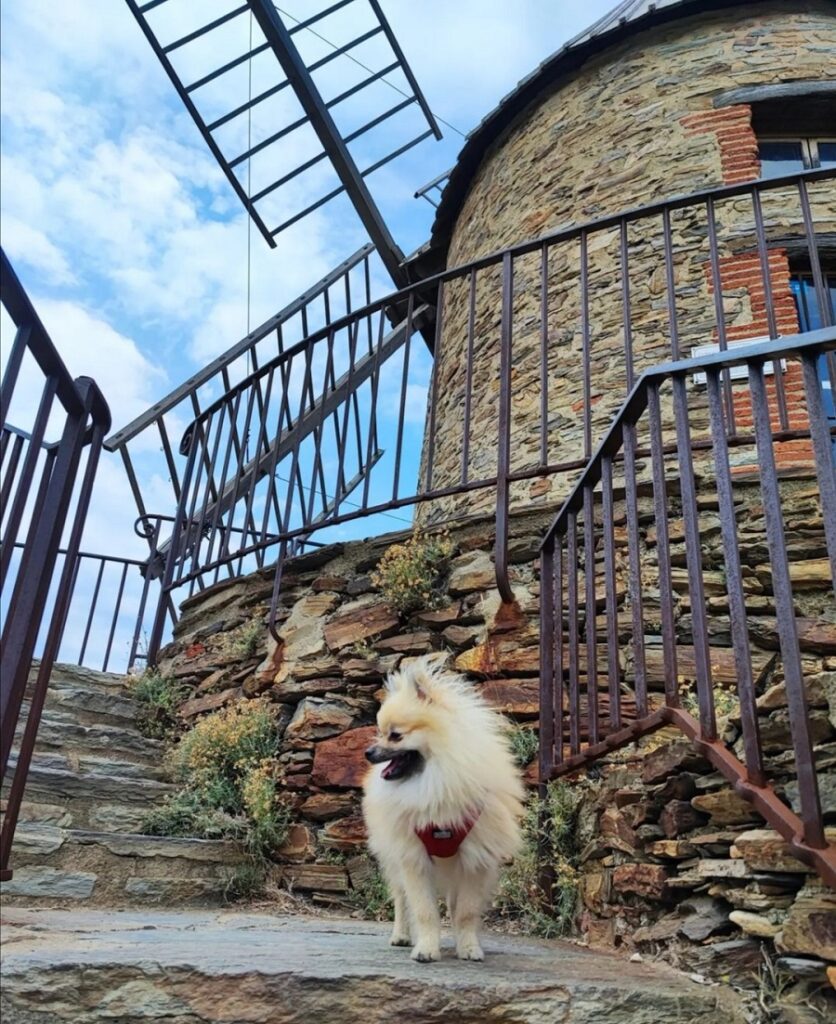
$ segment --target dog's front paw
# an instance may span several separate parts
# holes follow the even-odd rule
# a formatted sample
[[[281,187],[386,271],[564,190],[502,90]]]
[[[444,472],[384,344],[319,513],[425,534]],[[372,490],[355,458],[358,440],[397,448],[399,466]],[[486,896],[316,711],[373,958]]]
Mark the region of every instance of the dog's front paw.
[[[393,931],[389,941],[391,946],[396,947],[406,947],[411,945],[411,940],[409,935],[405,933]]]
[[[440,948],[421,945],[417,945],[413,948],[411,956],[414,961],[421,963],[427,963],[441,960]]]
[[[460,942],[457,946],[457,957],[462,960],[479,961],[484,961],[484,954],[482,949],[477,940]]]

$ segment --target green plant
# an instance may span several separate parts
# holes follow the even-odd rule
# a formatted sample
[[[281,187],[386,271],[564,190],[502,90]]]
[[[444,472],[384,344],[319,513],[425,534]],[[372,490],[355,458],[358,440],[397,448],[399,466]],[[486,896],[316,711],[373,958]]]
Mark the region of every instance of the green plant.
[[[537,732],[533,729],[516,726],[510,732],[510,743],[513,754],[517,763],[520,768],[525,768],[530,764],[537,754],[539,749],[539,741]]]
[[[263,628],[261,622],[254,621],[243,627],[233,641],[233,651],[243,659],[249,659],[255,656],[261,638],[263,633]]]
[[[567,934],[572,930],[577,908],[579,889],[576,830],[579,795],[573,787],[563,782],[550,783],[545,799],[531,799],[523,821],[523,847],[513,863],[502,873],[494,905],[500,916],[519,923],[526,932],[544,937],[553,937]],[[545,859],[552,873],[550,891],[545,891],[541,857]]]
[[[738,716],[739,712],[739,703],[735,690],[716,685],[712,688],[714,708],[716,716],[722,718]],[[695,683],[691,683],[680,689],[680,699],[682,708],[697,718],[699,715],[699,698]]]
[[[353,908],[361,914],[364,919],[379,921],[391,920],[393,916],[393,904],[388,887],[381,873],[375,864],[370,863],[368,872],[361,877],[359,881],[353,881],[352,888],[349,893],[348,901]]]
[[[143,820],[143,832],[151,835],[213,839],[230,838],[241,839],[246,831],[246,821],[240,816],[233,816],[207,804],[199,793],[188,789],[183,789],[165,798],[160,805],[149,812]]]
[[[350,649],[351,654],[355,657],[362,660],[371,661],[377,659],[377,652],[371,643],[367,640],[359,640],[352,645]]]
[[[285,840],[290,822],[290,809],[279,799],[274,772],[274,761],[279,739],[274,707],[263,698],[229,706],[201,719],[170,752],[168,762],[172,775],[182,788],[146,817],[144,828],[153,834],[189,835],[207,838],[229,837],[240,841],[254,861],[263,860]]]
[[[264,895],[267,877],[264,864],[256,861],[248,861],[235,868],[227,877],[223,895],[226,902],[230,903],[252,901]]]
[[[150,670],[135,679],[132,683],[132,695],[138,706],[136,721],[138,730],[148,738],[161,739],[169,738],[179,731],[182,726],[176,711],[190,693],[189,689],[172,677]]]
[[[421,609],[439,607],[444,598],[441,587],[444,573],[455,546],[445,532],[427,536],[417,532],[404,543],[394,545],[387,549],[371,576],[372,583],[378,587],[388,602],[403,615]]]

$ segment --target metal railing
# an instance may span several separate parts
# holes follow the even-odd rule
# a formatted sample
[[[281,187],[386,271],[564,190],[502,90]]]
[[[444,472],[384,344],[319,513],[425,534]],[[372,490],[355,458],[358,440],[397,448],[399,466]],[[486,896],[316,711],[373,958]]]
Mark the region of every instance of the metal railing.
[[[159,577],[148,567],[154,565],[163,525],[172,523],[172,517],[158,516],[136,521],[135,532],[149,541],[152,554],[147,559],[83,550],[77,552],[70,577],[69,608],[56,658],[61,663],[82,665],[104,672],[111,670],[130,672],[147,657],[147,637],[159,598]],[[172,630],[177,621],[174,603],[170,599],[165,605],[168,628]],[[63,547],[58,550],[57,564],[63,571],[69,552]],[[18,559],[23,555],[24,545],[19,541],[14,545]]]
[[[105,439],[105,449],[120,454],[140,519],[153,518],[159,513],[170,514],[180,497],[182,472],[185,460],[171,438],[178,438],[188,422],[200,416],[204,408],[258,368],[261,363],[274,357],[296,340],[307,336],[320,325],[330,322],[334,311],[350,313],[358,301],[370,302],[373,245],[365,245],[284,308],[176,388],[141,415]],[[148,509],[149,500],[143,490],[143,481],[153,478],[155,472],[168,477],[172,488],[170,509]],[[154,473],[148,471],[149,450],[157,448],[165,461],[155,458]],[[236,453],[246,445],[245,437],[234,436]]]
[[[0,878],[8,879],[10,850],[52,666],[60,643],[68,610],[74,569],[103,440],[111,424],[108,406],[94,381],[82,376],[73,381],[4,253],[0,249],[0,300],[17,331],[7,358],[0,395],[3,425],[0,449],[3,506],[0,551],[0,580],[10,597],[4,607],[0,669],[0,781],[5,781],[14,738],[23,711],[25,718],[15,769],[7,794],[0,835]],[[35,647],[42,622],[47,631],[36,681],[25,711],[24,699]],[[6,421],[17,412],[33,419],[29,431],[20,430]],[[63,532],[67,531],[65,560],[60,572],[56,569]],[[19,536],[24,536],[21,558],[13,565],[14,550]],[[59,435],[56,441],[46,439],[51,432]],[[21,403],[21,391],[28,391]]]
[[[832,589],[836,574],[836,470],[817,368],[819,356],[836,348],[836,328],[831,326],[811,333],[658,366],[642,374],[545,536],[541,551],[541,781],[570,773],[668,723],[678,726],[733,786],[785,838],[795,854],[836,885],[836,846],[825,841],[793,589],[779,474],[775,391],[769,394],[764,368],[781,360],[800,365],[821,538],[810,542],[827,550],[831,575],[829,612],[836,612]],[[758,698],[747,600],[752,595],[752,568],[741,554],[744,538],[751,553],[754,528],[770,564],[758,577],[772,606],[786,693],[798,791],[798,813],[778,796],[760,732]],[[729,684],[737,695],[742,742],[739,761],[718,731],[713,675],[718,643],[706,597],[711,562],[700,528],[706,494],[716,506],[722,541],[721,554],[734,673]],[[734,462],[730,456],[728,415],[723,401],[723,378],[736,366],[745,366],[748,386],[734,394],[735,409],[751,409],[754,442]],[[762,511],[742,507],[738,480],[755,475]],[[696,681],[696,719],[684,707],[683,677]],[[684,548],[672,565],[673,516],[680,517]],[[708,425],[696,421],[694,395],[704,390],[708,405]],[[708,440],[707,450],[695,459],[694,436]],[[649,658],[661,645],[661,662],[651,674]],[[674,422],[665,424],[662,408],[671,402]],[[742,536],[740,519],[755,514],[746,534]],[[648,531],[651,523],[655,532],[652,554]]]
[[[479,502],[496,513],[496,573],[502,599],[514,600],[508,568],[508,522],[512,507],[533,504],[523,485],[544,477],[558,484],[543,501],[554,504],[565,495],[570,475],[584,467],[638,373],[667,354],[676,359],[690,346],[716,340],[720,352],[756,333],[775,338],[799,330],[785,267],[800,261],[822,282],[817,222],[811,194],[836,178],[836,171],[824,170],[703,191],[572,226],[441,273],[331,321],[250,374],[197,416],[184,436],[183,451],[188,452],[163,586],[165,594],[211,582],[232,565],[264,565],[269,550],[277,565],[271,624],[275,621],[282,565],[291,544],[322,528],[433,501],[449,519],[460,518]],[[416,329],[435,329],[427,408],[419,432],[407,416]],[[799,383],[777,362],[771,367],[776,440],[805,439],[808,427],[797,420],[793,402]],[[728,445],[741,448],[752,442],[752,430],[736,410],[730,372],[722,378]],[[747,325],[727,303],[739,299],[740,286],[733,260],[746,259],[746,289],[756,320]],[[562,405],[558,385],[572,384],[574,406]],[[623,337],[623,361],[614,362],[613,331]],[[609,376],[606,389],[596,380],[605,366]],[[393,309],[404,318],[390,330]],[[152,659],[158,643],[156,629],[150,641]],[[834,198],[831,188],[824,197],[830,211]]]

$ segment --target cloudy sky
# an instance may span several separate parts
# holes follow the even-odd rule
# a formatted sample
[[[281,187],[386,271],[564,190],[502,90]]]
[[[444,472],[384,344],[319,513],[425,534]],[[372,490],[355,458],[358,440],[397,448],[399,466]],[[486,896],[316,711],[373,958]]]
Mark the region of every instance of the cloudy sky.
[[[96,377],[120,427],[246,332],[279,309],[367,240],[350,206],[338,199],[281,234],[273,250],[251,230],[251,306],[247,309],[248,218],[183,107],[123,0],[2,0],[0,223],[3,245],[72,372]],[[383,7],[435,114],[449,124],[440,143],[429,139],[367,180],[398,244],[408,253],[428,238],[433,208],[412,196],[416,188],[453,164],[467,132],[535,65],[610,8],[613,0],[383,0]],[[106,550],[123,549],[134,511],[126,501],[121,466],[105,459],[87,540]],[[233,4],[226,0],[169,0],[162,26],[175,38],[180,24],[192,29]],[[328,173],[324,167],[317,178],[277,197],[279,213],[319,194]],[[357,0],[339,18],[324,20],[316,28],[330,43],[341,43],[363,1]],[[339,92],[357,80],[358,68],[344,57],[331,62],[323,87]],[[289,25],[325,7],[324,0],[281,0]],[[304,56],[328,52],[327,44],[304,31],[295,37]],[[271,169],[253,162],[253,175]],[[166,481],[160,480],[160,500],[165,501]],[[198,55],[210,65],[217,53]],[[390,290],[382,274],[376,288]]]

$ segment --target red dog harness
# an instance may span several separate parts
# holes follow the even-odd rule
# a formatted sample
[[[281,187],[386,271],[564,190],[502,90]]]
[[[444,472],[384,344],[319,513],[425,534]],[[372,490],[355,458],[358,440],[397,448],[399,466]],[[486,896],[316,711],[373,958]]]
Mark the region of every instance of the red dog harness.
[[[478,812],[475,816],[466,818],[460,826],[453,828],[449,827],[444,828],[431,824],[421,829],[415,829],[415,833],[426,848],[428,855],[432,857],[447,858],[454,856],[478,819]]]

